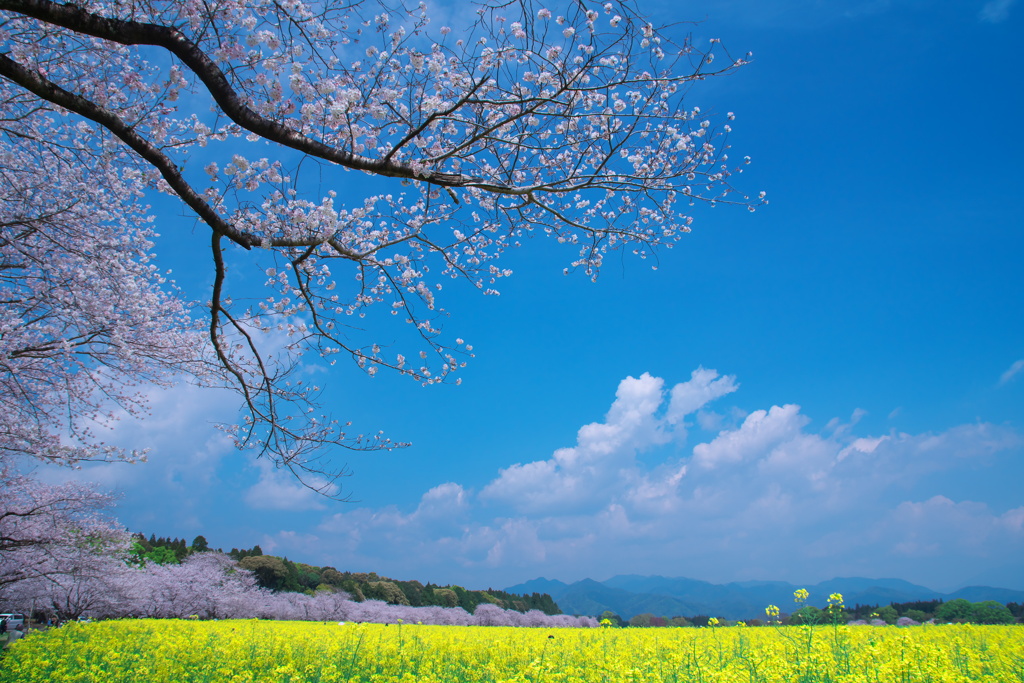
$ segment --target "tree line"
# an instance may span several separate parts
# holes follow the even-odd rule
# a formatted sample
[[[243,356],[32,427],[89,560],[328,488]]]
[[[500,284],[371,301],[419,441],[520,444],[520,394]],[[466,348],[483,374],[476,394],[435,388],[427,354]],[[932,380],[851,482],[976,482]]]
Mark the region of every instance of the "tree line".
[[[86,617],[97,619],[133,618],[252,619],[373,622],[378,623],[415,623],[445,625],[496,625],[538,627],[596,627],[598,622],[592,618],[545,614],[537,609],[523,613],[488,603],[479,605],[471,613],[459,607],[397,605],[374,599],[355,601],[344,591],[319,591],[313,594],[268,590],[258,585],[254,575],[225,554],[214,551],[192,553],[180,563],[136,565],[109,555],[82,555],[62,572],[9,584],[4,591],[4,604],[15,610],[30,614],[35,621],[60,623]]]
[[[705,615],[681,616],[659,616],[652,613],[637,614],[627,620],[609,610],[602,613],[598,618],[603,625],[617,627],[702,627],[710,625],[726,626],[731,625],[761,626],[773,623],[788,625],[832,623],[833,619],[840,623],[907,626],[928,623],[1008,624],[1024,623],[1024,604],[1013,602],[1003,604],[993,600],[973,602],[960,598],[946,602],[938,599],[927,601],[914,601],[899,603],[845,606],[837,610],[821,609],[812,605],[805,605],[791,613],[781,613],[770,621],[760,616],[740,621]]]
[[[252,572],[259,587],[276,592],[315,593],[344,591],[354,601],[379,600],[388,604],[415,607],[433,606],[459,608],[472,614],[480,604],[489,604],[523,613],[536,609],[547,615],[563,614],[551,596],[545,593],[515,594],[491,588],[484,590],[470,590],[457,585],[424,584],[417,580],[397,580],[379,575],[374,572],[344,572],[330,566],[318,566],[292,561],[287,558],[264,554],[259,544],[250,549],[233,548],[227,553],[241,568]],[[184,539],[151,535],[148,539],[142,534],[134,534],[133,550],[138,562],[178,563],[194,553],[211,550],[205,536],[199,535],[188,545]]]
[[[972,602],[962,598],[947,601],[940,600],[894,603],[883,606],[855,606],[852,616],[854,620],[882,621],[889,624],[927,623],[925,622],[948,623],[1000,624],[1024,623],[1024,606],[1013,602],[1002,604],[994,600]]]

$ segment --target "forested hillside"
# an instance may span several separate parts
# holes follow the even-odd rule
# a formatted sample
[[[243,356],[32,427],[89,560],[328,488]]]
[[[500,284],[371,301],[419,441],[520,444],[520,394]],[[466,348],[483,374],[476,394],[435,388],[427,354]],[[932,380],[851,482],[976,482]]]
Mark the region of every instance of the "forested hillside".
[[[480,604],[488,604],[525,613],[531,610],[539,610],[549,615],[562,614],[561,610],[548,593],[517,594],[495,589],[469,590],[457,585],[440,585],[412,580],[397,580],[374,573],[341,571],[331,566],[319,567],[267,554],[257,545],[250,549],[232,548],[227,554],[239,562],[239,566],[253,572],[260,586],[269,590],[313,594],[319,591],[345,591],[354,601],[381,600],[393,605],[459,607],[472,614]],[[177,563],[193,553],[212,550],[204,536],[197,536],[189,545],[185,539],[136,534],[134,548],[138,562]]]

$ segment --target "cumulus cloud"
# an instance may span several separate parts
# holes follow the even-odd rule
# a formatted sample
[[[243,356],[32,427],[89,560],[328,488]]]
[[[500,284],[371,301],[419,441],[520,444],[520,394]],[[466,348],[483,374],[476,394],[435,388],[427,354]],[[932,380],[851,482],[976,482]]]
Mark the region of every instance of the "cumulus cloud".
[[[615,398],[603,422],[592,423],[579,428],[576,446],[557,450],[550,459],[516,464],[501,470],[499,476],[482,490],[480,496],[485,501],[504,503],[523,513],[559,510],[564,512],[606,505],[609,499],[624,483],[637,481],[641,486],[650,487],[650,482],[641,481],[636,465],[636,454],[685,436],[684,418],[697,412],[710,402],[736,390],[735,377],[720,377],[716,371],[699,368],[693,372],[689,381],[676,384],[668,393],[667,407],[664,380],[645,373],[638,378],[628,377],[620,382]]]
[[[991,0],[984,5],[979,13],[979,20],[988,23],[999,23],[1008,19],[1011,7],[1015,4],[1016,0]]]
[[[468,504],[468,497],[466,491],[456,483],[448,482],[435,487],[429,490],[423,495],[414,516],[424,519],[450,519],[464,511]]]
[[[792,439],[809,420],[805,417],[799,414],[800,407],[796,405],[786,405],[781,407],[773,406],[769,411],[758,410],[748,415],[739,429],[723,432],[711,442],[697,445],[694,449],[694,462],[699,466],[710,469],[723,464],[734,464],[762,454],[776,444]]]
[[[652,444],[664,443],[668,438],[661,421],[654,416],[663,401],[663,380],[645,373],[639,378],[628,377],[621,381],[605,421],[588,424],[578,430],[576,446],[558,449],[549,460],[514,464],[500,471],[499,476],[482,490],[481,499],[507,504],[521,512],[576,509],[601,500],[615,481],[619,472],[631,469],[637,451]]]
[[[477,493],[451,481],[428,490],[410,512],[394,506],[337,513],[324,520],[318,531],[323,545],[399,574],[402,567],[442,567],[448,578],[457,575],[453,562],[471,577],[486,576],[495,586],[542,574],[567,580],[630,572],[687,575],[716,580],[826,578],[837,574],[898,575],[925,583],[930,577],[949,583],[970,572],[970,557],[1024,556],[1024,508],[998,510],[958,492],[960,483],[980,474],[1012,479],[1020,461],[1003,456],[1021,450],[1022,437],[1010,427],[981,423],[961,425],[936,433],[858,434],[862,410],[854,410],[848,422],[833,420],[818,430],[797,404],[775,405],[745,413],[732,406],[722,411],[739,419],[712,419],[709,404],[737,391],[735,378],[698,368],[687,381],[668,388],[663,380],[648,374],[622,379],[604,420],[580,427],[575,445],[556,450],[550,457],[506,466]],[[712,430],[689,449],[682,440],[701,425]],[[942,544],[942,533],[957,536]]]

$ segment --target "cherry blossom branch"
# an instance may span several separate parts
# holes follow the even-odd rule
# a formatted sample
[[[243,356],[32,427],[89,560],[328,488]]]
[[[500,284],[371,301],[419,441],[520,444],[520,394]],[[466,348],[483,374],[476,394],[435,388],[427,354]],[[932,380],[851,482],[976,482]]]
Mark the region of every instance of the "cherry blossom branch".
[[[19,64],[8,55],[0,53],[0,74],[43,99],[98,123],[106,128],[147,161],[157,168],[170,187],[216,232],[228,236],[238,244],[248,249],[260,242],[255,237],[237,230],[223,219],[185,180],[171,160],[153,145],[136,132],[134,128],[109,111],[80,96],[74,94],[53,83],[37,72],[26,68]]]
[[[530,2],[483,2],[466,28],[433,27],[426,9],[395,0],[342,4],[240,0],[214,4],[145,0],[62,5],[50,0],[0,0],[0,406],[13,416],[0,425],[0,451],[68,461],[106,452],[60,446],[59,432],[88,437],[88,422],[110,423],[109,401],[139,416],[146,402],[133,387],[187,367],[206,383],[230,383],[241,392],[244,420],[232,430],[239,446],[252,448],[292,471],[315,466],[317,451],[332,444],[360,448],[398,445],[378,437],[351,437],[333,420],[315,413],[317,389],[294,379],[301,353],[312,351],[326,364],[345,353],[367,374],[385,367],[429,384],[454,377],[473,347],[441,335],[441,284],[454,279],[491,295],[510,272],[498,260],[537,233],[569,246],[571,265],[594,277],[612,250],[630,248],[642,258],[679,240],[694,221],[685,208],[698,202],[740,204],[752,210],[764,200],[736,193],[729,180],[746,164],[729,161],[729,128],[685,102],[691,86],[743,66],[713,41],[706,50],[674,43],[640,15],[631,2],[564,4],[565,16]],[[187,300],[150,264],[152,243],[142,196],[152,190],[174,193],[211,231],[214,285],[207,307]],[[385,350],[373,325],[358,322],[376,305],[407,327],[414,353]],[[255,263],[270,290],[253,298],[242,279],[228,281],[228,263],[233,269]],[[360,198],[341,177],[347,169],[379,176]],[[94,280],[118,293],[117,301],[92,293]],[[201,329],[212,348],[198,348],[195,336]],[[208,317],[204,325],[192,323],[190,310]],[[309,166],[321,175],[310,185]]]
[[[248,106],[231,85],[225,74],[208,55],[178,29],[161,25],[103,17],[71,4],[60,5],[49,0],[0,0],[0,10],[11,11],[75,31],[125,45],[147,45],[163,47],[177,57],[200,78],[224,113],[244,129],[285,146],[355,170],[361,170],[384,176],[412,179],[417,178],[442,186],[463,187],[473,180],[462,175],[419,170],[389,160],[377,161],[324,144],[263,116]]]

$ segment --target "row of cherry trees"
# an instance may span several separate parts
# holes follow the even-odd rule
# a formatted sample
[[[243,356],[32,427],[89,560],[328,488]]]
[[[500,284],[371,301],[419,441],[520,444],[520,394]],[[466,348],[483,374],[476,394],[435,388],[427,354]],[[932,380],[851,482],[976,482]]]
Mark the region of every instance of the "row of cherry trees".
[[[61,571],[42,574],[10,584],[4,592],[6,604],[51,615],[60,622],[84,616],[103,618],[193,618],[211,619],[244,618],[390,623],[548,627],[597,627],[594,618],[545,614],[537,609],[523,613],[489,604],[478,606],[472,615],[459,607],[413,607],[389,604],[379,600],[353,601],[343,592],[322,591],[313,594],[268,591],[259,587],[252,573],[241,568],[229,556],[215,552],[204,552],[189,556],[182,564],[131,566],[122,560],[103,553],[84,553],[71,563],[63,556]]]

